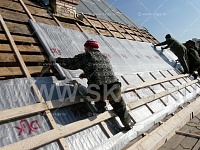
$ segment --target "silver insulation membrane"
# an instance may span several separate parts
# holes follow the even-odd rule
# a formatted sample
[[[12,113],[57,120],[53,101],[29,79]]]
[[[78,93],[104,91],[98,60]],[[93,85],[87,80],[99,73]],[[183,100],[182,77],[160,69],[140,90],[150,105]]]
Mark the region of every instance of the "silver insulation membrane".
[[[94,38],[99,42],[100,50],[109,57],[113,66],[115,72],[119,79],[122,83],[123,87],[127,85],[135,85],[146,82],[173,76],[178,74],[173,67],[176,59],[174,55],[168,51],[164,51],[164,53],[160,54],[160,49],[155,50],[150,43],[132,41],[99,35],[88,34],[59,27],[34,22],[30,20],[30,22],[48,55],[58,57],[72,57],[79,53],[83,52],[83,46],[87,38]],[[127,132],[122,131],[123,126],[118,117],[112,118],[105,121],[108,128],[113,136],[108,137],[103,128],[98,124],[90,127],[65,137],[64,138],[70,150],[78,150],[82,149],[87,150],[120,150],[132,140],[148,130],[168,115],[172,113],[184,103],[189,101],[195,97],[200,92],[198,84],[194,84],[183,89],[148,103],[147,105],[143,105],[133,109],[129,112],[136,123],[134,124],[133,128]],[[41,77],[29,79],[25,78],[5,80],[1,80],[0,89],[1,89],[0,100],[0,108],[3,110],[35,104],[39,102],[32,89],[32,83],[36,84],[46,102],[58,100],[61,102],[66,101],[80,102],[81,98],[81,94],[77,91],[71,82],[71,79],[76,79],[83,87],[87,88],[87,80],[82,80],[77,78],[81,71],[80,70],[74,71],[64,69],[58,65],[56,67],[63,79],[59,80],[55,77]],[[0,127],[1,140],[0,145],[1,147],[15,142],[41,134],[52,129],[46,116],[42,112],[7,121],[1,122]],[[58,127],[61,127],[71,123],[86,119],[91,116],[91,110],[85,102],[51,110],[51,113]],[[191,81],[188,77],[139,89],[134,91],[124,92],[122,95],[126,103],[130,103],[160,92],[164,91],[169,88],[172,88]],[[56,141],[39,148],[40,150],[47,149],[61,149]]]

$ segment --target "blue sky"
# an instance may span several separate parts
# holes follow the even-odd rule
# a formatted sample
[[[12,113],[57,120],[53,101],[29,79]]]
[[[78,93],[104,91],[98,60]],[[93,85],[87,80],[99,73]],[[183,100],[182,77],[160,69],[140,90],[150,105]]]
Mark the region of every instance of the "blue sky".
[[[109,4],[110,3],[127,16],[142,26],[148,29],[149,32],[160,42],[165,40],[165,35],[169,33],[176,39],[181,42],[185,42],[190,39],[195,38],[200,39],[200,0],[108,0]]]

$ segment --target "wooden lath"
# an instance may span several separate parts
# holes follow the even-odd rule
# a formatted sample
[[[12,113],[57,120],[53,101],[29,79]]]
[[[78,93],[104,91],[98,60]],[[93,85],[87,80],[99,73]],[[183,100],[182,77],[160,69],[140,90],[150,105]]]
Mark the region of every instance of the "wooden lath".
[[[54,129],[57,129],[58,127],[50,111],[48,110],[45,111],[47,118],[48,118],[51,125]],[[36,85],[33,84],[33,87],[34,91],[39,99],[40,99],[40,102],[43,103],[45,102],[43,98],[42,97],[41,93],[40,92],[37,88]],[[63,148],[61,149],[68,150],[68,146],[64,139],[65,138],[60,138],[58,139],[60,146]],[[25,10],[28,14],[29,18],[30,17],[34,22],[35,20],[25,5],[22,0],[20,0],[20,2]],[[51,17],[53,17],[56,22],[57,20],[54,16]]]
[[[41,146],[46,144],[47,143],[52,142],[56,140],[70,135],[79,131],[95,125],[104,122],[104,121],[116,116],[112,111],[108,111],[110,112],[106,112],[97,116],[93,116],[89,118],[72,123],[59,128],[56,128],[52,130],[41,134],[15,143],[2,147],[2,149],[6,149],[7,148],[11,149],[15,147],[15,148],[19,148],[20,146],[24,145],[24,149],[33,149]],[[194,80],[192,81],[187,83],[179,86],[177,87],[172,88],[167,91],[161,92],[153,95],[146,98],[144,98],[132,103],[129,103],[128,106],[130,106],[131,109],[141,106],[151,101],[161,97],[161,96],[165,96],[171,93],[186,87],[190,85],[194,84],[198,82],[198,80]],[[27,143],[30,141],[35,141],[35,144],[25,145],[25,143]],[[40,139],[42,139],[47,136],[50,138],[41,141]],[[56,133],[59,132],[59,134]]]
[[[138,84],[134,85],[130,85],[123,87],[122,88],[122,92],[125,93],[131,91],[132,91],[143,88],[154,85],[159,84],[170,81],[171,80],[176,80],[182,78],[187,77],[187,75],[178,75],[176,76],[170,77],[157,80],[156,80],[145,82]],[[59,99],[57,100],[49,101],[45,102],[49,110],[55,109],[72,105],[79,103],[78,101],[74,102],[70,102],[69,100],[65,100],[62,102],[59,101]],[[1,120],[0,118],[0,122],[3,121],[10,119],[16,118],[17,117],[21,117],[22,114],[23,116],[23,112],[26,113],[31,105],[29,106],[23,106],[23,111],[19,114],[17,113],[12,116],[6,117],[4,116]],[[42,106],[45,106],[42,104],[37,106],[36,106],[38,111],[34,110],[30,111],[31,114],[37,112],[39,112],[46,109],[46,108],[41,109]],[[174,88],[171,90],[175,90],[183,88],[187,85],[185,84],[184,84]],[[7,112],[5,113],[10,114],[11,109],[6,110],[0,111],[1,113],[0,114],[5,114],[2,112]],[[198,81],[194,80],[196,81],[191,81],[190,85],[195,83]],[[167,94],[166,92],[166,95],[170,93],[171,89],[170,88]],[[163,95],[162,92],[160,93],[157,94],[159,95]],[[136,103],[134,101],[133,105],[135,106]],[[154,97],[155,97],[156,94],[155,94],[151,96]],[[140,105],[143,105],[145,103],[140,103]],[[20,106],[19,108],[21,108]],[[17,107],[16,109],[18,109]],[[137,105],[138,107],[138,104]]]

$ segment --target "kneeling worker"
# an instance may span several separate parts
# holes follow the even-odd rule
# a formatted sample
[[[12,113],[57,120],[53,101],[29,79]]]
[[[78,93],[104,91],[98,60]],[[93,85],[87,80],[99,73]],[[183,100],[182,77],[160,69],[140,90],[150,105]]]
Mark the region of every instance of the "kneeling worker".
[[[116,76],[114,74],[112,67],[108,58],[99,51],[99,46],[96,40],[91,39],[86,41],[84,45],[85,51],[85,53],[79,54],[75,56],[72,58],[58,58],[53,61],[57,63],[61,66],[67,69],[75,70],[78,69],[82,69],[83,73],[78,77],[83,78],[87,78],[88,87],[89,91],[89,96],[91,99],[95,99],[95,107],[97,108],[99,113],[103,113],[106,109],[105,110],[106,102],[103,100],[109,100],[109,102],[112,106],[114,111],[118,116],[125,127],[125,130],[130,130],[131,128],[131,124],[130,126],[131,121],[130,116],[127,111],[125,102],[121,96],[121,84],[118,80]],[[95,95],[94,93],[98,93],[100,95]]]

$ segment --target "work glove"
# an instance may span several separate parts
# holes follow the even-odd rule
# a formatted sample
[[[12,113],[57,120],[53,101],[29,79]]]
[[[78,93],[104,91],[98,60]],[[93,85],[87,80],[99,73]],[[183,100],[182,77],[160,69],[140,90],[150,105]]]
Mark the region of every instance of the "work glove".
[[[57,63],[56,62],[56,58],[54,56],[50,56],[49,58],[49,62]]]
[[[80,74],[79,77],[80,79],[87,78],[87,77],[84,72]]]

